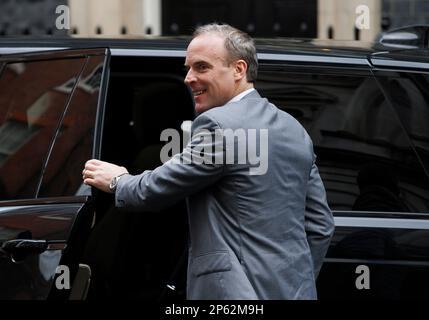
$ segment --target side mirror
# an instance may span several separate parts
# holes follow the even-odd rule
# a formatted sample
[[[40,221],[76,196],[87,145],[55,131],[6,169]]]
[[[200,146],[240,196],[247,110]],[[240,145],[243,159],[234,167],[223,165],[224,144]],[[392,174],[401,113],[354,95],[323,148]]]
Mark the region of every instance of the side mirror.
[[[391,30],[381,34],[378,39],[378,44],[380,44],[384,47],[394,48],[401,49],[417,49],[428,48],[429,25],[416,25],[414,26],[409,26]]]

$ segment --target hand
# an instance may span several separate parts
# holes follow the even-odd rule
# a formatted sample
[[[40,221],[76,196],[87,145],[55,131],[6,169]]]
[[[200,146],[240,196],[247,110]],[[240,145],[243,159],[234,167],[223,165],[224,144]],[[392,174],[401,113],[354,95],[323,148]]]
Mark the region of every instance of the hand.
[[[92,159],[86,162],[84,170],[82,172],[83,178],[83,182],[88,185],[95,187],[105,192],[111,193],[109,186],[113,178],[114,177],[128,172],[126,168],[114,164],[94,159]]]

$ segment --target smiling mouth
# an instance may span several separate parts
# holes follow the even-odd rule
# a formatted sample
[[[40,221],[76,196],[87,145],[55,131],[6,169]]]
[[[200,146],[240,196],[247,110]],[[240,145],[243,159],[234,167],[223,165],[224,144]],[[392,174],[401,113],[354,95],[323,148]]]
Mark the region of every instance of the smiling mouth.
[[[193,91],[194,98],[195,97],[200,96],[202,94],[206,92],[206,90],[201,90],[197,91]]]

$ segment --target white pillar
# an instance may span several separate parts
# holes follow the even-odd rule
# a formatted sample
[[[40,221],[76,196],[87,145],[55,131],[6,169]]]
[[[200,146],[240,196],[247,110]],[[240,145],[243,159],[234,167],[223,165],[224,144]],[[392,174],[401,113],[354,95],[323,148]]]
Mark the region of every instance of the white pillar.
[[[144,34],[147,34],[148,29],[151,29],[151,35],[161,35],[162,30],[161,29],[161,0],[143,0],[143,28]]]
[[[144,31],[143,26],[143,18],[142,14],[143,6],[143,0],[121,0],[121,22],[122,20],[121,28],[125,26],[127,30],[127,34],[138,35],[142,35]]]
[[[121,0],[88,0],[89,8],[89,28],[90,34],[96,34],[97,27],[100,27],[102,30],[102,35],[117,35],[120,33],[121,23]]]
[[[360,29],[360,40],[367,41],[373,41],[381,30],[381,0],[350,0],[346,1],[342,0],[318,0],[318,35],[320,39],[328,39],[328,31],[329,26],[332,26],[334,30],[334,39],[343,40],[354,40],[355,36],[355,23],[360,14],[356,12],[356,8],[361,5],[369,7],[369,29]]]
[[[318,38],[323,39],[328,39],[328,31],[330,26],[335,30],[335,0],[318,0],[318,6],[317,10],[318,14]],[[335,32],[334,36],[335,37]]]
[[[71,27],[70,33],[75,27],[77,30],[77,34],[80,35],[87,36],[90,34],[89,25],[89,19],[88,0],[68,0],[68,5],[70,9],[70,29]]]

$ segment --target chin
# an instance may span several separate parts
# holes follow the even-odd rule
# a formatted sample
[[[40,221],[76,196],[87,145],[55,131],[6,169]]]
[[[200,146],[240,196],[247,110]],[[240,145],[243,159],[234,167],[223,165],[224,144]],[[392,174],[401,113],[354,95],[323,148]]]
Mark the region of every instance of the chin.
[[[205,105],[200,106],[196,105],[195,108],[196,113],[199,114],[200,114],[214,107],[212,106],[203,106]]]

